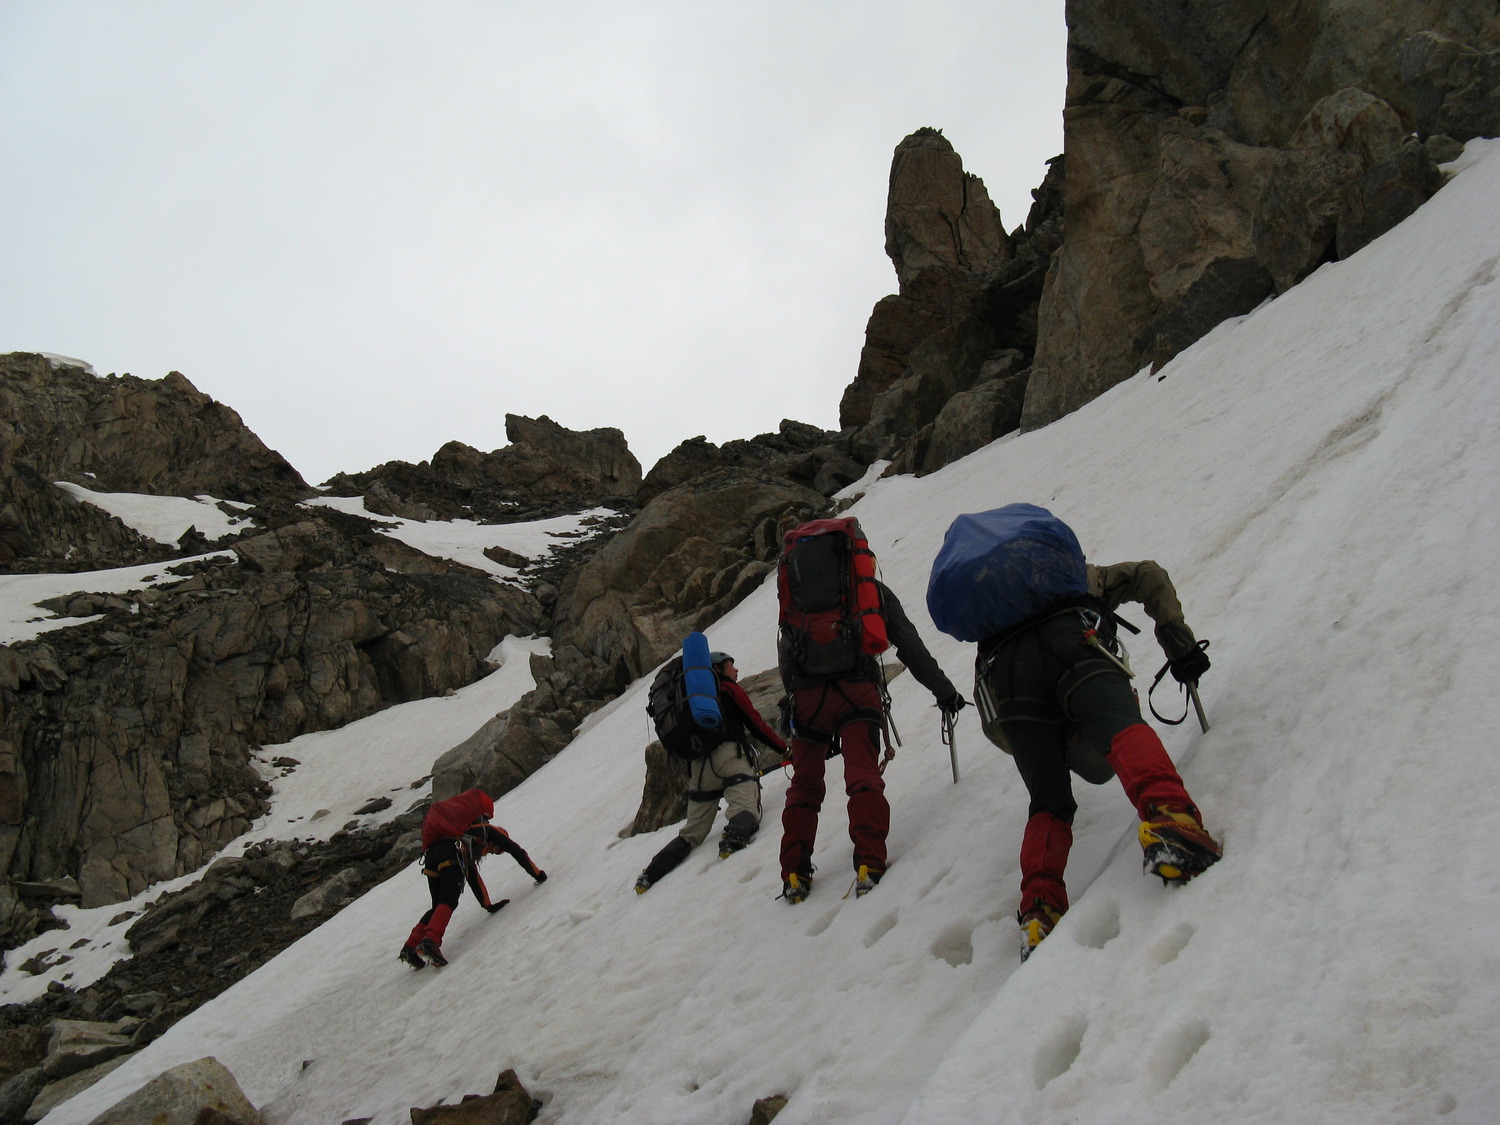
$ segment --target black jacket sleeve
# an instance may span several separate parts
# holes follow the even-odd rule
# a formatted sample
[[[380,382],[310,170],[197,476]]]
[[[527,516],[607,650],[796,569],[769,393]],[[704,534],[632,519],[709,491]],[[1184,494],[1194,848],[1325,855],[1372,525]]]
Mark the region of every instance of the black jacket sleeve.
[[[470,830],[468,834],[481,841],[485,853],[504,852],[510,855],[533,879],[541,873],[524,850],[504,832],[487,824]]]
[[[958,692],[941,668],[928,651],[896,595],[883,583],[877,582],[882,600],[882,607],[887,626],[887,633],[901,661],[926,688],[940,701],[956,696]]]

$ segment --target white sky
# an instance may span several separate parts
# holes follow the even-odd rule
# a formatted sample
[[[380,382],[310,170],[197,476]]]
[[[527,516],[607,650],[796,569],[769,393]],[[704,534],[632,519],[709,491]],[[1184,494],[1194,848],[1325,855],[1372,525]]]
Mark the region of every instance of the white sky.
[[[158,378],[174,368],[230,407],[313,483],[392,459],[422,461],[453,438],[487,451],[505,445],[503,414],[548,415],[568,428],[621,427],[645,470],[679,441],[701,433],[718,442],[772,430],[786,417],[836,429],[838,397],[854,375],[870,307],[897,286],[882,240],[889,161],[896,143],[919,126],[941,127],[1015,229],[1061,140],[1065,32],[1061,5],[1021,0],[754,0],[599,0],[568,3],[462,0],[6,0],[0,7],[0,164],[7,169],[0,239],[0,348],[74,355],[107,372]]]
[[[47,1118],[50,1125],[82,1125],[163,1068],[210,1053],[225,1063],[272,1125],[371,1118],[375,1125],[407,1122],[408,1108],[489,1091],[505,1066],[546,1102],[543,1125],[740,1125],[757,1096],[791,1095],[777,1125],[1029,1125],[1036,1122],[1100,1125],[1493,1125],[1500,1102],[1500,870],[1493,861],[1500,830],[1500,655],[1492,572],[1500,528],[1494,497],[1500,406],[1500,229],[1491,219],[1500,181],[1500,142],[1473,142],[1458,177],[1402,226],[1248,316],[1223,324],[1154,375],[1145,371],[1044,430],[1003,439],[935,474],[877,481],[855,507],[891,584],[954,682],[967,686],[974,650],[932,630],[922,600],[931,560],[953,515],[1023,499],[1052,507],[1100,562],[1154,557],[1169,568],[1195,631],[1213,642],[1202,697],[1213,726],[1159,728],[1226,857],[1190,886],[1172,891],[1141,875],[1134,817],[1117,785],[1076,785],[1079,809],[1068,876],[1073,908],[1023,967],[1014,920],[1026,793],[1010,760],[983,741],[972,708],[959,717],[961,782],[953,784],[930,696],[906,675],[892,682],[893,716],[906,742],[885,776],[893,807],[890,870],[868,898],[840,898],[853,875],[837,764],[820,828],[813,896],[795,908],[778,901],[777,842],[787,780],[767,778],[763,833],[727,862],[706,845],[643,897],[631,883],[676,828],[622,840],[641,793],[645,679],[592,717],[565,753],[497,802],[496,817],[552,877],[536,888],[503,856],[484,865],[490,889],[513,903],[493,918],[465,900],[447,933],[448,968],[411,973],[394,956],[428,899],[415,866],[382,884]],[[268,829],[326,834],[379,789],[406,807],[434,759],[516,695],[525,642],[508,642],[501,671],[447,700],[423,701],[277,748],[305,765],[274,782],[274,809],[245,841]],[[65,912],[75,926],[16,950],[9,963],[91,939],[47,975],[0,975],[0,999],[24,999],[65,974],[79,987],[119,948],[114,908]],[[707,632],[748,673],[774,664],[775,593],[766,583]],[[1148,676],[1162,658],[1146,636],[1131,645]]]

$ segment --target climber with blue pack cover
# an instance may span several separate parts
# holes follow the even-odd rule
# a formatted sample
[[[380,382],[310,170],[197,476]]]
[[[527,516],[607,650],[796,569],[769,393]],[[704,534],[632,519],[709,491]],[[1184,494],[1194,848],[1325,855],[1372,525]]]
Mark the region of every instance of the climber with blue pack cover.
[[[1143,721],[1118,627],[1132,628],[1113,612],[1126,601],[1140,602],[1156,624],[1155,634],[1179,683],[1196,684],[1210,662],[1187,624],[1167,571],[1151,560],[1097,566],[1087,562],[1072,529],[1046,509],[1026,503],[955,518],[929,575],[928,608],[935,625],[956,639],[978,642],[974,699],[985,735],[1013,757],[1031,799],[1021,850],[1021,956],[1024,961],[1069,908],[1064,876],[1076,810],[1069,770],[1095,785],[1117,776],[1138,816],[1145,870],[1172,885],[1183,884],[1222,856],[1156,732]]]
[[[748,740],[754,739],[786,758],[786,745],[758,712],[738,681],[739,673],[730,654],[709,650],[707,638],[696,631],[684,641],[682,654],[662,669],[653,685],[649,707],[659,737],[670,754],[687,762],[688,813],[681,831],[661,849],[638,878],[634,889],[641,894],[679,865],[710,833],[722,797],[725,803],[726,823],[720,842],[720,858],[726,858],[747,845],[758,831],[761,813],[759,772]],[[702,748],[700,752],[686,753],[672,749],[683,744]],[[705,718],[715,725],[699,726]]]

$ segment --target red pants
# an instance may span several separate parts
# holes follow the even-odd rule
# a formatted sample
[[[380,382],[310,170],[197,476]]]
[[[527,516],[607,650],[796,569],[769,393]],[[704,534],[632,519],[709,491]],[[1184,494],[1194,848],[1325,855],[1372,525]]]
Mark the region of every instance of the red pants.
[[[1157,733],[1143,722],[1130,725],[1115,734],[1107,757],[1130,802],[1142,819],[1149,817],[1152,807],[1192,808],[1192,802]],[[1064,873],[1072,841],[1072,804],[1070,796],[1061,816],[1047,809],[1033,811],[1026,824],[1021,851],[1021,906],[1024,911],[1038,898],[1062,913],[1069,908]],[[1066,769],[1060,747],[1054,754],[1066,786]]]
[[[843,759],[854,867],[867,866],[874,872],[884,872],[887,863],[886,840],[889,831],[890,811],[878,765],[879,750],[878,733],[882,704],[878,686],[866,681],[840,681],[795,691],[792,696],[796,729],[809,737],[794,737],[790,743],[794,775],[787,792],[781,851],[782,878],[792,873],[810,873],[820,808],[826,793],[825,771],[829,742],[817,739],[834,736]]]

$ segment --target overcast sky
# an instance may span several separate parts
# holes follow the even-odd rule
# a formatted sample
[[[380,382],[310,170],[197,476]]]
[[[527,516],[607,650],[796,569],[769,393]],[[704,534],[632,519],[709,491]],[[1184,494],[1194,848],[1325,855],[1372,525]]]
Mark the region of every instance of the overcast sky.
[[[51,351],[152,380],[174,369],[230,408],[313,483],[394,459],[421,461],[454,438],[486,451],[505,446],[504,414],[546,415],[572,429],[619,426],[645,470],[680,441],[702,433],[715,443],[774,430],[784,417],[836,429],[839,395],[854,375],[870,307],[897,287],[882,241],[891,150],[919,126],[940,127],[995,200],[1008,230],[1023,223],[1046,160],[1060,152],[1065,38],[1061,4],[1039,0],[661,0],[549,3],[538,0],[0,0],[0,351]]]

